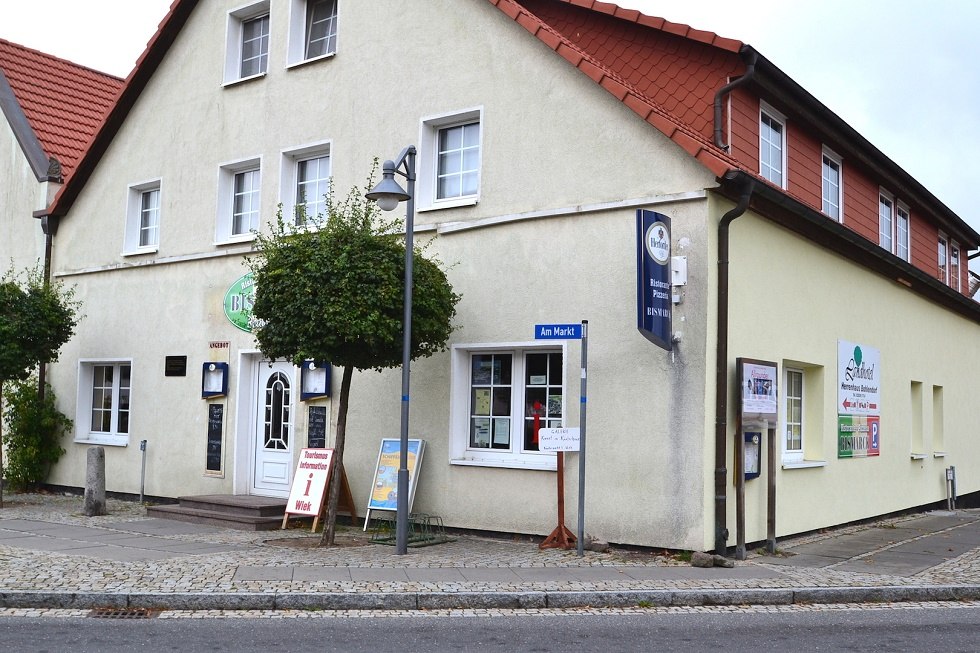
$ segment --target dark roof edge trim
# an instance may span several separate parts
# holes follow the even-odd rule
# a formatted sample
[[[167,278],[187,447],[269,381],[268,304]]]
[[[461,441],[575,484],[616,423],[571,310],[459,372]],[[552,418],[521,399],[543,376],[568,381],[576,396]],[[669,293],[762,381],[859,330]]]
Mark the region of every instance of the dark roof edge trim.
[[[980,303],[948,286],[845,226],[820,213],[769,184],[757,182],[750,207],[756,214],[781,226],[863,267],[903,286],[922,297],[954,312],[980,325]],[[742,171],[734,171],[719,180],[721,185],[717,190],[727,198],[736,202],[745,183],[754,176]]]
[[[765,100],[778,106],[781,101],[803,116],[805,120],[819,130],[819,136],[832,138],[834,142],[829,144],[846,158],[853,157],[878,176],[882,186],[895,186],[889,190],[896,192],[904,188],[909,194],[902,197],[933,214],[942,227],[959,237],[962,241],[970,243],[972,249],[980,245],[980,234],[918,181],[835,113],[770,61],[749,45],[744,45],[739,54],[745,59],[753,55],[757,56],[755,86],[771,95]]]
[[[0,108],[10,125],[16,139],[27,159],[38,182],[48,181],[49,160],[36,134],[33,130],[3,71],[0,69]]]
[[[85,148],[85,152],[72,175],[56,196],[48,211],[51,216],[65,216],[89,179],[120,128],[186,22],[199,0],[175,0],[169,13],[141,56],[100,127]]]

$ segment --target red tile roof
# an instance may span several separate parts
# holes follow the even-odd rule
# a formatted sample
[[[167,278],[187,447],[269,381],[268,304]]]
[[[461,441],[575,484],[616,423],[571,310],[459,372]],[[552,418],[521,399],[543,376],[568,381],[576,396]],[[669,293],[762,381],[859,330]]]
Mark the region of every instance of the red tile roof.
[[[0,67],[32,129],[46,154],[57,159],[61,163],[64,179],[70,177],[89,142],[98,129],[123,85],[123,80],[5,40],[0,39]]]
[[[740,76],[746,68],[738,54],[743,44],[737,41],[603,2],[592,0],[488,0],[494,5],[624,103],[642,118],[670,138],[717,176],[739,167],[737,161],[712,142],[713,125],[711,121],[715,91],[728,81],[729,76]]]

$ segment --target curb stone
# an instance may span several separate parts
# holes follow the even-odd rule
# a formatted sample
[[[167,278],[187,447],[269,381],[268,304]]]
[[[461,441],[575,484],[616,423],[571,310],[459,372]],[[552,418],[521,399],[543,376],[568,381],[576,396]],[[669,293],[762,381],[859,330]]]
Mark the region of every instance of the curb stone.
[[[130,593],[15,591],[0,592],[0,608],[94,609],[99,608],[138,608],[176,610],[426,610],[449,609],[557,609],[583,607],[602,608],[692,606],[768,605],[913,602],[980,600],[980,585],[956,586],[911,586],[772,589],[654,590],[548,592],[499,592],[309,593]]]

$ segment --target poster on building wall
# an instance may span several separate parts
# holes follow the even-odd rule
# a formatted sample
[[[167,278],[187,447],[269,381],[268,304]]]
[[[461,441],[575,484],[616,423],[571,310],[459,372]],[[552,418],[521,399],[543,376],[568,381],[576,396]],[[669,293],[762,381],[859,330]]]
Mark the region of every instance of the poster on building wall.
[[[775,362],[763,361],[745,358],[737,358],[737,380],[740,396],[740,409],[743,422],[758,420],[765,420],[776,421],[778,412],[777,391],[778,366]]]
[[[875,456],[880,455],[880,398],[881,376],[880,353],[878,349],[862,344],[838,340],[838,458],[851,458]]]
[[[670,256],[671,252],[670,218],[662,214],[647,210],[639,209],[636,214],[637,246],[637,327],[641,334],[655,344],[668,351],[672,349],[671,328],[671,316],[672,312]]]

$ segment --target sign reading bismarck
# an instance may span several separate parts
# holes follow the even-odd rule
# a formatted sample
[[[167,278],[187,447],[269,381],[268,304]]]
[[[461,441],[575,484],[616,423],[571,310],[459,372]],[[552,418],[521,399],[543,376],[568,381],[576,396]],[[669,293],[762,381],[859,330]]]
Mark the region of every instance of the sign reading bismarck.
[[[669,217],[652,211],[641,209],[636,213],[637,245],[637,328],[648,340],[668,351],[672,349],[671,334],[671,318],[672,308],[670,268],[671,241]]]

